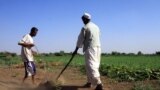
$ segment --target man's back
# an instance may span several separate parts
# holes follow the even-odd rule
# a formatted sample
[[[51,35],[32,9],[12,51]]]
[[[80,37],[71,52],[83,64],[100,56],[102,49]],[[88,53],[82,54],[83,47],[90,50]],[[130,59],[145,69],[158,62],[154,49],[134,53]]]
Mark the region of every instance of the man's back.
[[[100,31],[98,27],[98,26],[91,22],[89,22],[89,23],[85,25],[84,30],[85,28],[85,38],[84,45],[84,49],[87,49],[89,47],[100,47],[101,46],[100,43]]]

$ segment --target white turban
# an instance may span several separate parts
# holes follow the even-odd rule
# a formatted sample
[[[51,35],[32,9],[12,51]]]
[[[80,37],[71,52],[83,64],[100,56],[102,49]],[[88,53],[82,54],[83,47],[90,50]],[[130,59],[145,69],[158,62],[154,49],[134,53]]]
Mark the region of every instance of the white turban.
[[[88,13],[84,13],[83,17],[88,18],[86,19],[91,19],[91,15]]]

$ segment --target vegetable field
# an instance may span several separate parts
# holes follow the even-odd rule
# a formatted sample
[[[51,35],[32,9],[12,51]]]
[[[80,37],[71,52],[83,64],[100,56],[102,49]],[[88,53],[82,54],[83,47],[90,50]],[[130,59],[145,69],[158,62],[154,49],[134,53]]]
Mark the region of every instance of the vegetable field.
[[[106,76],[110,78],[114,79],[121,82],[122,81],[134,81],[151,80],[159,80],[160,78],[160,56],[156,55],[144,55],[140,56],[136,55],[130,56],[129,55],[123,56],[115,56],[112,55],[108,56],[102,56],[101,59],[101,64],[100,69],[101,75]],[[48,65],[51,63],[54,63],[58,65],[65,65],[69,60],[71,56],[72,55],[64,55],[60,56],[52,55],[49,56],[41,55],[35,57],[37,63],[45,63],[48,68],[55,68]],[[5,66],[15,64],[22,63],[21,60],[20,56],[11,57],[7,56],[9,57],[1,57],[0,64]],[[77,55],[73,60],[70,66],[75,67],[79,67],[82,72],[85,73],[84,63],[84,59],[83,55]],[[2,60],[3,59],[5,60]]]

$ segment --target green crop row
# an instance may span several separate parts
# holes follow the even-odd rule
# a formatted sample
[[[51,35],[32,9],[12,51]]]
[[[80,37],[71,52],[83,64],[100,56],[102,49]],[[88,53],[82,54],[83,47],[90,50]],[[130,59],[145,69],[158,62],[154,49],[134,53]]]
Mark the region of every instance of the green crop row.
[[[102,56],[100,69],[101,75],[118,80],[119,81],[139,81],[148,79],[149,80],[156,79],[160,79],[160,56]],[[71,58],[71,55],[68,55],[64,56],[36,56],[35,59],[38,65],[38,62],[47,63],[51,63],[55,65],[61,65],[65,66]],[[0,65],[3,66],[9,66],[13,64],[17,64],[22,63],[20,56],[16,56],[18,57],[0,57]],[[82,72],[85,72],[84,63],[85,63],[84,58],[84,56],[80,55],[76,55],[73,60],[69,66],[80,67]],[[54,67],[53,65],[52,67]]]
[[[120,66],[122,67],[118,66],[120,67],[114,66],[113,65],[111,66],[101,65],[100,70],[100,71],[103,76],[107,76],[107,77],[115,79],[119,81],[135,81],[150,80],[154,80],[152,79],[156,80],[160,79],[160,68],[158,69],[152,69],[145,67],[147,68],[139,68],[135,69],[137,68],[133,68],[126,66]]]

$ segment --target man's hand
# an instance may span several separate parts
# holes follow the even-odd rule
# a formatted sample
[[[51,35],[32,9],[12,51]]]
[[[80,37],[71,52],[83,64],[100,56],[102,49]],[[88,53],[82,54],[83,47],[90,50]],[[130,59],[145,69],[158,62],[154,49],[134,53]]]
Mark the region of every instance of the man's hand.
[[[79,48],[77,46],[72,55],[72,56],[77,54],[77,52]]]
[[[77,53],[77,51],[75,50],[72,55],[78,54]]]
[[[34,56],[37,55],[39,54],[37,52],[32,50],[32,53]]]

